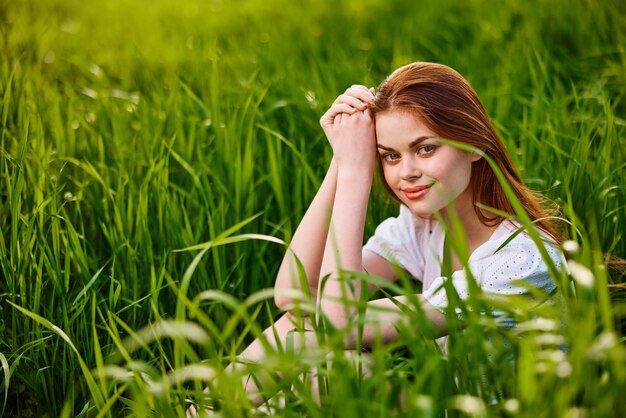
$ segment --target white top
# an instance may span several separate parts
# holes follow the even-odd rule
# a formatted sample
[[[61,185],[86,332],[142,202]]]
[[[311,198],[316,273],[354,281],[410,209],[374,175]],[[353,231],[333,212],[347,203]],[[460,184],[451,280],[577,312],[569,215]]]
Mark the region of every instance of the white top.
[[[371,251],[402,267],[413,277],[423,282],[423,295],[436,309],[443,310],[448,304],[446,292],[443,286],[445,278],[440,274],[444,251],[444,231],[436,220],[426,220],[413,215],[406,206],[401,205],[399,217],[386,219],[377,228],[374,235],[367,242],[363,249]],[[548,293],[552,292],[556,286],[547,269],[535,244],[525,232],[520,233],[498,251],[498,249],[520,226],[510,221],[503,221],[495,230],[490,239],[474,250],[469,259],[469,268],[482,291],[510,295],[530,294],[527,289],[516,285],[515,281],[522,281]],[[468,286],[465,272],[460,270],[453,273],[451,279],[454,287],[463,301],[468,297]],[[557,246],[545,242],[544,247],[558,268],[563,262],[563,257]]]

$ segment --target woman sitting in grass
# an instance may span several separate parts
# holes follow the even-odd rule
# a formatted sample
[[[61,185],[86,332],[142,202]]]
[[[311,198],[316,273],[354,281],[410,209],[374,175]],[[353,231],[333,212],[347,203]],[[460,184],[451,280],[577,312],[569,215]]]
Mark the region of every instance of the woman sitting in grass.
[[[305,274],[311,297],[317,302],[318,314],[326,323],[345,335],[344,344],[346,350],[392,341],[398,335],[399,325],[405,316],[400,307],[409,305],[407,295],[370,301],[367,306],[367,321],[358,339],[357,302],[361,296],[361,280],[350,280],[350,272],[363,272],[392,282],[405,273],[423,283],[423,293],[418,296],[419,303],[439,335],[445,335],[450,291],[453,287],[461,301],[468,297],[471,286],[468,269],[482,291],[507,295],[529,295],[529,286],[550,293],[556,286],[537,247],[527,232],[516,233],[521,225],[500,215],[516,213],[487,158],[491,160],[503,175],[518,201],[543,238],[547,252],[557,266],[561,263],[558,232],[537,198],[523,183],[474,90],[462,76],[445,65],[419,62],[403,66],[391,74],[376,91],[355,84],[339,96],[321,119],[321,124],[333,150],[333,157],[324,180],[296,232],[281,265],[276,282],[275,302],[285,313],[264,335],[274,346],[284,346],[288,333],[295,328],[293,289],[300,289],[299,263]],[[399,216],[382,221],[364,247],[363,240],[368,200],[377,164],[381,169],[386,186],[400,204]],[[257,339],[240,354],[245,361],[261,361],[265,355],[262,343]],[[317,345],[315,333],[302,333],[298,344],[312,346]],[[444,242],[449,239],[466,244],[454,252],[444,251]],[[444,264],[451,266],[451,277],[441,275]],[[253,378],[246,381],[250,393],[255,390]],[[456,254],[470,254],[466,261]]]

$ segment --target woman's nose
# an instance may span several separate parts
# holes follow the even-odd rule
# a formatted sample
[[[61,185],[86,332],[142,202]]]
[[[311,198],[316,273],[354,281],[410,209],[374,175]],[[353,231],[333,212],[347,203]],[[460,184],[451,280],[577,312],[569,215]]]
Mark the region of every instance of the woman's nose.
[[[414,156],[402,158],[401,163],[401,176],[403,179],[408,181],[420,178],[422,175],[418,162]]]

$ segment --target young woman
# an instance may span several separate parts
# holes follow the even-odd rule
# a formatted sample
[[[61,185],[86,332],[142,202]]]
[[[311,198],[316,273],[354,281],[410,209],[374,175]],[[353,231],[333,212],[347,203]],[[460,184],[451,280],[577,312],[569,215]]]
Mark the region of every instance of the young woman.
[[[470,255],[468,265],[479,286],[485,291],[506,294],[526,294],[527,289],[513,283],[520,280],[550,292],[556,287],[536,246],[526,233],[514,234],[519,225],[487,211],[486,207],[510,214],[515,211],[484,156],[491,158],[503,174],[524,209],[544,236],[549,256],[559,265],[558,232],[535,196],[523,183],[474,90],[461,75],[444,65],[419,62],[401,67],[390,75],[376,91],[355,84],[338,97],[320,121],[333,150],[333,157],[324,180],[296,232],[280,268],[275,285],[277,306],[287,312],[265,334],[270,344],[281,345],[295,325],[291,311],[294,307],[293,290],[301,290],[297,262],[304,271],[308,290],[326,321],[345,333],[345,349],[354,349],[357,344],[357,328],[353,323],[356,308],[345,300],[359,300],[361,293],[360,280],[346,281],[344,271],[363,272],[389,280],[397,280],[399,268],[423,283],[423,293],[418,297],[430,321],[445,335],[447,296],[442,284],[449,279],[461,299],[468,297],[468,281],[462,264],[453,253],[449,261],[454,272],[448,279],[442,276],[446,230],[454,230],[449,222],[451,212],[462,226]],[[406,296],[369,301],[367,316],[374,319],[367,321],[360,339],[361,347],[394,339],[403,316],[398,306],[406,302]],[[377,164],[381,169],[387,188],[400,203],[399,215],[382,222],[364,247],[363,238],[368,200]],[[266,353],[257,339],[241,354],[241,358],[250,361],[260,361]],[[314,333],[303,333],[299,345],[316,345]],[[454,146],[454,142],[473,146],[481,152],[469,152]],[[250,378],[247,388],[254,389]]]

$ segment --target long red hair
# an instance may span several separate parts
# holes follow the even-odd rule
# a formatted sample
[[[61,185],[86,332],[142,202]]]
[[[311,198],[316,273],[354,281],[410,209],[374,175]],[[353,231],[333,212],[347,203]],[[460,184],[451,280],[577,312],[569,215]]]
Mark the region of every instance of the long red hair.
[[[540,196],[529,189],[523,182],[502,142],[476,93],[467,81],[458,73],[445,65],[423,62],[416,62],[399,68],[379,85],[375,100],[368,106],[374,119],[377,113],[387,111],[400,111],[412,113],[421,120],[426,126],[440,137],[470,145],[481,150],[495,162],[525,210],[538,227],[559,243],[560,234],[554,220],[549,217],[551,213],[542,206]],[[485,159],[482,158],[473,163],[470,184],[474,202],[511,214],[515,212],[494,172]],[[475,205],[475,212],[482,223],[491,226],[499,224],[503,219],[499,216],[487,213]]]

